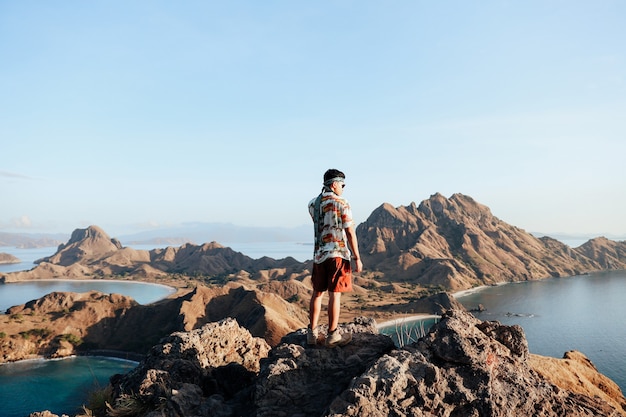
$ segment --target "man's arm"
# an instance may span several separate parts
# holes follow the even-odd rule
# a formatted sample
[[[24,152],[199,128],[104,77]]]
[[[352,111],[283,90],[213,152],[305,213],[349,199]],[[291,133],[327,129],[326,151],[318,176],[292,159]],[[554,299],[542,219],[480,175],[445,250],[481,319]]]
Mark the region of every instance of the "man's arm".
[[[363,267],[358,247],[358,243],[357,239],[356,232],[353,226],[351,226],[345,229],[347,239],[349,247],[352,253],[352,256],[355,262],[355,268],[354,272],[362,272]]]

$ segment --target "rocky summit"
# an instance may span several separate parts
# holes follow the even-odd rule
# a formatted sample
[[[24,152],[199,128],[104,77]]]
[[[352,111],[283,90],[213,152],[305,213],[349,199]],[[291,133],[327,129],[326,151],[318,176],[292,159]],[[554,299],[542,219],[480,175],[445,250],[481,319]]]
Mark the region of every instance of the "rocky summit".
[[[189,332],[176,332],[162,339],[132,372],[111,377],[107,410],[110,416],[178,417],[205,416],[236,417],[401,416],[474,416],[479,417],[540,416],[544,417],[581,416],[625,416],[626,401],[614,383],[598,373],[588,359],[578,352],[568,352],[567,359],[555,360],[547,378],[543,362],[532,360],[523,331],[519,326],[505,326],[495,322],[482,322],[463,310],[449,310],[425,337],[410,346],[396,347],[388,336],[379,334],[373,320],[362,317],[341,326],[340,331],[353,333],[353,342],[343,347],[308,346],[304,329],[287,334],[274,349],[229,318]],[[573,369],[583,369],[576,381],[567,375]]]

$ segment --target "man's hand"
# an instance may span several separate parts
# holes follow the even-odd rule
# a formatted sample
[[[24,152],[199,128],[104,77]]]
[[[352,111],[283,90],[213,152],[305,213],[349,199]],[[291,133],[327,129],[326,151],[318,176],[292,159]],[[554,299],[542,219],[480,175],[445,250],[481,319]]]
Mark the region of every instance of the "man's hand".
[[[354,260],[355,265],[354,272],[358,273],[362,271],[363,269],[363,265],[361,260],[359,259],[354,259]]]

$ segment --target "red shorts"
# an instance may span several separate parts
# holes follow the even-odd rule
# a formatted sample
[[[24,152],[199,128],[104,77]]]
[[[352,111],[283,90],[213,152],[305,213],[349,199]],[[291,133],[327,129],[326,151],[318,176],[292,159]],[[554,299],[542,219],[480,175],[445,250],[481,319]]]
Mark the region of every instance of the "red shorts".
[[[312,282],[313,290],[317,292],[322,292],[326,291],[335,292],[347,292],[352,291],[352,274],[350,261],[339,257],[335,257],[325,260],[320,264],[314,263],[312,273]]]

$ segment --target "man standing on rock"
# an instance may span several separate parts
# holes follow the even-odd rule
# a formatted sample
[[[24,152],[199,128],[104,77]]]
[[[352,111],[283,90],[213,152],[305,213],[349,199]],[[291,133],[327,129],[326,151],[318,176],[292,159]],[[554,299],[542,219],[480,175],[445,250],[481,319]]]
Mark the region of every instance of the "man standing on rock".
[[[352,291],[352,284],[351,251],[355,266],[355,272],[361,272],[363,267],[359,253],[356,232],[349,203],[342,195],[345,185],[345,174],[335,169],[328,169],[324,175],[323,189],[319,196],[310,201],[308,208],[314,223],[315,239],[314,261],[312,273],[312,280],[313,292],[310,302],[310,322],[307,334],[307,343],[313,345],[317,343],[318,333],[317,327],[322,305],[322,296],[327,290],[329,294],[328,312],[329,330],[325,342],[326,346],[332,347],[349,343],[351,339],[351,334],[340,335],[337,331],[339,320],[341,293]]]

